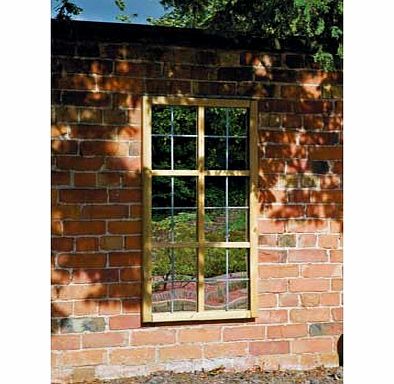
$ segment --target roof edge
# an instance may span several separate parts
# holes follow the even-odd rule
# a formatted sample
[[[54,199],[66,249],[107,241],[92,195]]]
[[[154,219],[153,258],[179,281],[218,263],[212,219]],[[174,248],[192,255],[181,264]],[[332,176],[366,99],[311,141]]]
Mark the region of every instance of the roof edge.
[[[311,53],[311,44],[309,40],[305,38],[289,38],[285,39],[265,38],[243,34],[231,31],[215,32],[202,29],[198,29],[130,24],[73,20],[69,21],[62,21],[51,19],[51,35],[52,39],[75,41],[92,40],[92,38],[101,42],[116,43],[150,43],[162,45],[166,45],[220,49],[242,49],[276,51],[287,51],[301,53]]]

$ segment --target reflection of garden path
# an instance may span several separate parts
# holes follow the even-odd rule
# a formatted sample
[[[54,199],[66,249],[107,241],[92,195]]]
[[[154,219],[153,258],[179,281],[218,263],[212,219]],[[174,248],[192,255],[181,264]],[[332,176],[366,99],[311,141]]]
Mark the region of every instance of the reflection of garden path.
[[[152,301],[157,310],[161,307],[167,308],[168,303],[173,301],[175,307],[195,307],[197,298],[197,288],[196,283],[192,282],[169,282],[165,285],[162,285],[162,290],[153,292]],[[206,283],[205,288],[205,301],[206,309],[223,309],[225,304],[226,281],[224,280],[227,275],[222,275]],[[246,284],[247,280],[237,280],[228,280],[232,286],[229,292],[228,305],[231,308],[246,308],[248,301],[248,288]],[[221,279],[223,281],[217,281]]]

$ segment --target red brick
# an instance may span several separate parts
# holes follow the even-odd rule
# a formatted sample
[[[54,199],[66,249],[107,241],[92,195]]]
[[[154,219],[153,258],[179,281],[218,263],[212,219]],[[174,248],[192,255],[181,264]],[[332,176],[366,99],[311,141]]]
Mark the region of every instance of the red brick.
[[[332,291],[342,291],[343,289],[343,279],[332,279],[331,288]]]
[[[72,285],[61,287],[61,289],[53,289],[53,299],[67,300],[78,299],[84,299],[88,298],[92,299],[97,298],[101,298],[107,296],[107,289],[101,284],[92,284],[87,286],[81,285]]]
[[[273,233],[275,234],[284,232],[285,225],[285,221],[280,221],[269,219],[271,220],[258,220],[258,233],[262,234],[269,233]]]
[[[134,221],[128,220],[126,221],[110,221],[108,224],[108,232],[114,234],[136,234],[141,233],[142,227],[142,223],[140,220]]]
[[[331,190],[327,190],[325,191],[311,191],[310,200],[311,203],[342,203],[343,199],[343,192],[341,191]]]
[[[268,324],[277,323],[286,323],[288,319],[288,311],[283,309],[275,309],[271,310],[265,310],[259,311],[258,323],[262,323]]]
[[[288,354],[290,350],[288,341],[260,341],[258,342],[251,342],[249,347],[251,356],[252,355],[258,356],[265,355]]]
[[[317,279],[302,278],[298,279],[291,279],[289,282],[289,290],[292,292],[321,292],[328,291],[330,283],[328,279]]]
[[[302,306],[307,307],[312,307],[319,306],[320,304],[321,298],[321,294],[317,293],[304,293],[302,294],[301,295],[301,300]]]
[[[102,155],[103,156],[128,156],[129,152],[129,147],[128,143],[113,141],[85,141],[81,143],[80,148],[81,154],[84,156]]]
[[[173,346],[159,348],[159,361],[168,361],[194,359],[200,359],[202,356],[202,351],[201,346],[192,344],[185,344],[181,345]]]
[[[259,294],[258,299],[258,307],[262,309],[265,308],[272,308],[277,306],[277,299],[275,294],[268,293],[266,294]]]
[[[292,190],[288,191],[288,198],[290,202],[297,203],[308,203],[310,200],[310,191],[308,190],[299,190],[295,189],[297,190]]]
[[[87,205],[82,208],[82,218],[94,218],[92,219],[101,218],[111,219],[122,218],[128,218],[128,205]]]
[[[80,122],[83,123],[92,123],[101,124],[102,122],[102,112],[100,109],[88,108],[81,108],[79,111],[80,118]]]
[[[70,183],[70,173],[68,172],[52,171],[51,176],[51,181],[52,185],[69,185]]]
[[[261,158],[259,164],[260,164],[259,169],[265,173],[281,173],[285,171],[285,166],[286,162],[283,160],[271,159]]]
[[[282,307],[297,307],[298,305],[298,296],[297,294],[283,293],[284,294],[279,294],[279,305]]]
[[[120,271],[120,280],[123,281],[140,281],[142,276],[141,275],[141,268],[139,267],[136,267],[132,268],[122,268]]]
[[[132,313],[136,314],[141,312],[141,305],[140,298],[135,298],[133,299],[122,299],[122,313],[127,314]]]
[[[171,344],[175,344],[175,330],[156,329],[158,330],[148,329],[150,330],[134,330],[132,334],[132,344],[137,346],[142,345],[152,345]]]
[[[116,269],[83,269],[79,270],[73,270],[73,283],[100,283],[117,282],[119,279],[119,271]],[[101,266],[105,267],[105,263]]]
[[[81,206],[77,205],[63,204],[65,205],[57,205],[52,207],[52,209],[51,213],[52,219],[79,219],[80,217],[80,207]]]
[[[298,244],[297,244],[299,248],[308,247],[316,247],[317,241],[317,236],[315,235],[309,234],[305,234],[303,235],[299,235],[298,240]]]
[[[95,333],[82,335],[82,348],[98,348],[107,347],[126,346],[128,342],[128,334],[123,332],[110,332],[106,333]]]
[[[225,327],[223,331],[223,341],[231,341],[246,340],[263,339],[264,337],[265,327],[258,325],[252,325],[250,326],[245,326]]]
[[[325,250],[305,249],[298,249],[296,250],[289,250],[288,259],[289,262],[326,262],[328,259],[327,254]]]
[[[261,280],[259,283],[259,292],[278,293],[287,291],[287,279],[269,279],[267,280]]]
[[[291,341],[291,348],[293,353],[317,353],[332,352],[332,340],[327,338],[323,339],[315,339],[299,340],[295,340]]]
[[[60,267],[73,268],[90,268],[105,267],[107,258],[106,254],[98,253],[91,254],[90,252],[85,254],[62,254],[58,256],[58,264]]]
[[[330,253],[330,262],[335,263],[339,263],[343,262],[343,251],[341,250],[331,250]]]
[[[204,358],[219,358],[240,356],[244,356],[248,355],[247,350],[248,343],[244,342],[229,342],[225,343],[218,343],[206,344],[204,347]]]
[[[51,145],[52,153],[55,154],[77,154],[78,150],[78,144],[76,141],[66,140],[52,140]]]
[[[141,252],[136,251],[136,252],[131,251],[129,252],[113,252],[109,254],[109,264],[111,267],[116,266],[122,267],[133,266],[140,266],[141,264],[142,257]]]
[[[97,302],[94,300],[85,300],[81,301],[78,301],[74,302],[74,315],[78,316],[83,315],[96,315],[97,313]]]
[[[302,309],[294,309],[290,310],[290,320],[295,323],[302,323],[328,321],[330,320],[330,308],[304,308]]]
[[[295,338],[307,336],[308,332],[308,328],[306,324],[291,324],[293,325],[277,326],[267,326],[267,338],[272,339]]]
[[[52,335],[51,338],[51,349],[54,350],[72,350],[79,349],[80,347],[80,336],[62,335]]]
[[[142,237],[140,236],[126,236],[125,239],[125,249],[142,249]]]
[[[333,176],[330,175],[320,176],[320,185],[321,189],[339,189],[341,185],[341,178],[338,176],[333,175]]]
[[[64,223],[64,234],[69,235],[86,235],[105,234],[105,221],[68,221]]]
[[[264,217],[273,218],[294,218],[303,217],[305,209],[303,205],[284,205],[286,204],[276,205],[267,204],[260,208],[260,212],[263,213]]]
[[[139,189],[115,189],[109,191],[109,202],[130,203],[140,203],[142,200],[142,191]]]
[[[338,247],[339,243],[339,236],[337,235],[319,235],[318,243],[319,247],[323,248],[334,249]]]
[[[75,171],[74,176],[74,185],[77,187],[95,187],[96,185],[96,173],[82,172],[84,173],[76,173]]]
[[[51,220],[51,231],[52,235],[59,235],[59,236],[63,235],[63,224],[61,221],[55,220]]]
[[[74,242],[73,238],[68,238],[65,237],[61,238],[52,238],[51,241],[51,249],[54,251],[64,252],[71,251],[73,248],[73,242]]]
[[[306,158],[308,153],[307,152],[307,147],[293,144],[289,145],[267,145],[265,152],[265,157],[270,158]]]
[[[139,171],[141,168],[141,161],[140,157],[108,157],[106,161],[106,168],[110,170],[116,170],[135,171]]]
[[[51,273],[51,283],[54,284],[65,285],[69,283],[70,281],[70,275],[69,271],[65,270],[52,270]]]
[[[111,330],[123,330],[128,329],[139,328],[141,325],[141,321],[140,316],[136,315],[118,315],[120,316],[116,316],[110,317],[109,322],[109,326]]]
[[[73,306],[72,302],[55,302],[51,304],[51,316],[54,317],[67,317],[72,315],[73,313]]]
[[[132,297],[138,297],[140,296],[141,288],[141,284],[139,283],[120,283],[118,284],[113,284],[109,285],[109,297],[111,298]]]
[[[98,239],[94,237],[81,237],[76,239],[76,250],[79,251],[97,251],[98,249]]]
[[[328,218],[341,218],[342,216],[342,208],[340,205],[334,204],[317,204],[315,205],[308,205],[306,209],[306,215],[307,217]]]
[[[60,190],[59,193],[60,201],[70,203],[86,203],[103,202],[107,202],[107,191],[103,189],[72,189],[68,190]]]
[[[307,277],[341,277],[342,273],[342,270],[341,265],[337,264],[310,264],[302,266],[302,276]]]
[[[56,159],[56,165],[58,169],[68,170],[85,171],[98,171],[103,165],[104,161],[102,157],[91,157],[69,156],[58,156]]]
[[[62,364],[65,366],[75,367],[80,366],[84,366],[104,364],[106,356],[106,350],[91,350],[87,351],[72,351],[68,352],[68,351],[64,352],[62,359]]]
[[[102,315],[109,315],[120,314],[121,310],[121,301],[119,300],[104,300],[98,302],[99,309],[99,314]]]
[[[291,277],[295,277],[299,275],[299,267],[300,266],[296,265],[282,264],[284,265],[260,265],[259,268],[259,277],[262,278],[276,278]]]
[[[302,233],[309,232],[322,232],[327,230],[328,228],[328,222],[323,220],[314,219],[302,220],[292,219],[288,221],[287,226],[287,232],[298,232]]]
[[[339,306],[341,302],[341,300],[340,293],[336,292],[328,292],[326,293],[322,293],[321,296],[320,301],[321,305],[328,306]]]
[[[110,358],[110,364],[117,365],[143,365],[153,363],[155,360],[155,348],[134,348],[132,349],[120,349],[111,351]]]
[[[333,308],[331,311],[333,319],[336,321],[343,321],[343,308]]]

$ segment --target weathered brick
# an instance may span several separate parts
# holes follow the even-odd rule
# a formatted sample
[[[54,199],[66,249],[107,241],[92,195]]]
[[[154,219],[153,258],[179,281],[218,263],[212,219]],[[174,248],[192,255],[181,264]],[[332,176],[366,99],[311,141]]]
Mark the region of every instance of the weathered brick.
[[[72,333],[93,332],[103,332],[105,329],[105,322],[104,318],[100,317],[93,317],[89,318],[67,318],[61,319],[60,324],[62,333]]]
[[[253,326],[245,326],[225,327],[223,331],[223,341],[231,341],[246,340],[263,339],[264,337],[265,327],[263,326],[251,325]]]
[[[57,261],[59,266],[67,268],[91,268],[104,267],[106,264],[107,256],[103,253],[87,253],[83,254],[59,254]]]
[[[306,340],[295,340],[291,341],[291,348],[293,353],[317,353],[332,352],[332,339],[308,339]]]
[[[132,334],[132,345],[158,345],[175,344],[175,330],[164,330],[160,329],[158,330],[148,329],[150,330],[134,330]]]
[[[201,346],[193,344],[182,344],[182,345],[163,347],[159,348],[159,360],[162,361],[184,360],[191,359],[197,359],[202,357],[202,350]]]
[[[330,283],[328,279],[315,279],[305,278],[301,278],[299,279],[290,279],[289,282],[289,290],[292,292],[321,292],[328,291]]]
[[[268,355],[287,354],[290,350],[288,341],[260,341],[258,342],[251,342],[249,347],[251,355],[255,355],[257,356],[264,355]]]
[[[267,338],[272,339],[294,338],[303,337],[307,336],[308,332],[308,328],[306,324],[290,324],[292,325],[276,326],[267,326]]]
[[[110,332],[106,333],[102,333],[88,334],[82,335],[82,348],[98,348],[107,347],[126,346],[128,342],[128,334],[123,332]]]
[[[260,279],[261,278],[274,278],[293,277],[297,277],[299,274],[299,267],[300,266],[296,265],[282,264],[284,265],[260,265],[258,270]]]
[[[54,350],[72,350],[79,349],[80,347],[80,336],[60,335],[52,335],[51,338],[51,349]]]
[[[132,349],[117,349],[111,351],[110,356],[110,363],[116,365],[142,365],[146,364],[153,363],[155,359],[155,348],[134,348]]]
[[[290,320],[295,323],[319,322],[330,321],[330,308],[305,308],[303,309],[290,309]]]
[[[315,323],[309,325],[309,334],[312,336],[316,336],[335,335],[339,335],[343,333],[343,327],[342,323]]]
[[[247,356],[247,349],[248,343],[244,342],[227,342],[225,343],[216,343],[208,344],[204,345],[204,357],[207,358],[229,357],[240,356]]]
[[[116,316],[110,317],[109,322],[109,326],[111,330],[124,330],[128,329],[139,328],[141,324],[140,316],[134,315],[118,315],[120,316]]]
[[[75,367],[82,366],[97,365],[105,363],[106,351],[101,349],[97,350],[79,351],[65,351],[62,357],[62,364],[65,366]]]

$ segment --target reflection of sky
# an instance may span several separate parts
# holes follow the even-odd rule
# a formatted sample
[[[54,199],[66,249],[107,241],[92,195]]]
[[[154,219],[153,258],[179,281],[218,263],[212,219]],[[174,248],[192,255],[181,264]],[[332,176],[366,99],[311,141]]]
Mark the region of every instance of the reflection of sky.
[[[76,20],[99,21],[104,22],[119,22],[115,17],[121,13],[115,4],[114,0],[74,0],[72,1],[84,10],[79,16],[73,18]],[[137,13],[139,15],[133,19],[133,23],[140,24],[147,24],[146,18],[150,16],[157,18],[164,14],[164,9],[158,0],[125,0],[126,6],[126,13],[129,14]],[[51,0],[52,4],[52,18],[57,14],[54,10],[58,3],[56,0]]]

